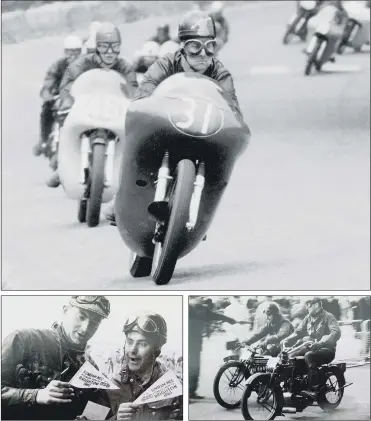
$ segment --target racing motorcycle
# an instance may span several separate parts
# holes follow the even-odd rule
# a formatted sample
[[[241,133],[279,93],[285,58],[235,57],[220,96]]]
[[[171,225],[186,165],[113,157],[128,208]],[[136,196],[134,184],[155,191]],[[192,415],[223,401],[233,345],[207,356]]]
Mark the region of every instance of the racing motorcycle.
[[[303,349],[309,350],[315,342],[310,340],[304,341],[300,340],[291,348],[284,348],[278,357],[272,357],[267,361],[267,373],[257,373],[248,378],[242,400],[241,408],[244,419],[249,420],[260,419],[273,420],[279,415],[301,413],[306,408],[313,405],[315,401],[304,392],[308,389],[308,369],[304,357],[289,357],[293,353]],[[319,366],[320,387],[315,398],[320,408],[327,412],[332,412],[340,405],[344,392],[344,388],[352,385],[346,383],[344,375],[346,368],[345,362]]]
[[[122,239],[132,252],[130,263],[130,272],[133,277],[142,277],[152,275],[154,282],[159,285],[168,283],[172,277],[178,259],[190,253],[204,238],[227,186],[236,160],[247,147],[250,134],[248,127],[238,119],[231,107],[231,98],[214,80],[197,73],[180,73],[165,79],[155,90],[151,96],[130,103],[126,116],[126,133],[119,185],[115,202],[116,224]]]
[[[364,3],[354,2],[344,2],[344,7],[348,15],[348,18],[342,39],[337,49],[337,54],[342,54],[347,47],[353,48],[355,52],[360,52],[364,44],[369,44],[370,40],[370,10]]]
[[[316,16],[309,20],[308,25],[308,30],[309,42],[306,48],[305,52],[308,56],[305,68],[305,75],[310,75],[314,66],[318,73],[325,63],[334,61],[334,56],[342,39],[346,24],[347,19],[345,15],[340,12],[335,6],[328,5],[323,7]]]
[[[129,101],[129,90],[123,77],[115,71],[107,69],[94,69],[81,74],[74,83],[71,89],[71,95],[74,99],[73,104],[66,118],[60,134],[58,165],[61,183],[68,197],[78,201],[78,220],[82,223],[86,223],[90,228],[99,225],[101,204],[112,200],[117,189],[119,177],[119,170],[125,132],[125,116]]]
[[[262,355],[263,349],[258,345],[254,347],[246,345],[245,343],[238,343],[232,355],[223,358],[223,365],[221,365],[215,377],[213,385],[213,391],[216,401],[223,407],[227,409],[234,409],[240,406],[246,380],[252,375],[256,373],[266,372],[266,364],[270,356]],[[244,352],[241,357],[237,354],[242,348]],[[227,391],[227,397],[222,396],[222,392]]]
[[[310,1],[303,0],[299,2],[298,11],[294,13],[289,22],[286,30],[283,37],[283,44],[285,45],[289,43],[293,36],[297,36],[303,41],[305,41],[307,37],[307,26],[309,19],[313,17],[317,12],[317,4],[316,0]]]

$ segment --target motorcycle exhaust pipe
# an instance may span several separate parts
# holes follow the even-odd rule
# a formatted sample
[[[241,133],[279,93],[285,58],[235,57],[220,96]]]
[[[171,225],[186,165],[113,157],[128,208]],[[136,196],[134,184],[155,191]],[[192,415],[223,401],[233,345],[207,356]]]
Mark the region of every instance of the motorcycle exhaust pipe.
[[[89,154],[91,153],[90,140],[86,135],[83,135],[81,139],[81,165],[80,180],[80,184],[86,184],[87,180],[86,179],[86,175],[87,171],[86,171],[89,167]]]
[[[281,412],[283,413],[281,414],[296,414],[296,412],[297,412],[295,408],[291,407],[283,407]]]
[[[112,184],[114,165],[115,147],[115,143],[117,139],[116,137],[114,140],[110,140],[106,148],[106,155],[105,176],[105,184],[104,182],[105,187],[110,187]]]
[[[197,220],[202,193],[204,187],[205,181],[205,166],[204,162],[200,162],[197,173],[196,179],[194,185],[195,186],[194,191],[192,195],[190,206],[189,220],[186,225],[187,229],[190,231],[195,227]]]
[[[159,170],[156,190],[155,195],[154,202],[164,201],[165,200],[168,181],[169,178],[171,178],[169,175],[170,172],[169,167],[169,154],[170,153],[166,152],[162,161],[162,162],[161,166]]]

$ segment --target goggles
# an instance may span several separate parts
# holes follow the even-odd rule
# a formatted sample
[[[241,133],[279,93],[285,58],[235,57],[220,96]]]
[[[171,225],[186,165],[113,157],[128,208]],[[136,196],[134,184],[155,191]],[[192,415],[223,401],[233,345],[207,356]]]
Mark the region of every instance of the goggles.
[[[82,304],[95,304],[99,305],[105,314],[110,313],[110,302],[105,297],[101,296],[72,296],[72,297],[77,303]]]
[[[195,56],[200,54],[203,48],[207,56],[211,56],[215,55],[217,47],[217,42],[214,40],[209,40],[205,42],[202,41],[197,39],[190,39],[184,42],[184,49],[188,55]]]
[[[126,321],[123,328],[123,332],[128,333],[126,332],[130,332],[136,325],[139,329],[139,330],[145,333],[149,333],[153,334],[161,332],[155,321],[149,317],[145,317],[143,316],[141,317],[129,317]]]
[[[98,42],[96,46],[97,51],[102,54],[108,53],[110,49],[113,53],[119,53],[121,49],[121,43],[117,42],[112,43],[102,42]]]

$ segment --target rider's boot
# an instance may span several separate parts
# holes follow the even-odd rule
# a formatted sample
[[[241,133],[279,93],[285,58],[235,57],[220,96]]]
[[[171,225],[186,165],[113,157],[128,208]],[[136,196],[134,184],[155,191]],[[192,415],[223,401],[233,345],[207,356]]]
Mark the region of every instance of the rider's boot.
[[[319,380],[318,375],[319,377],[318,369],[314,368],[310,368],[308,374],[308,389],[303,391],[302,390],[302,395],[311,399],[314,401],[316,401],[319,388]]]
[[[115,214],[114,209],[114,203],[115,197],[108,205],[106,209],[103,213],[105,218],[109,221],[110,221],[111,225],[116,226]]]
[[[53,172],[52,176],[48,179],[47,184],[47,186],[53,188],[57,188],[60,184],[60,178],[57,170]]]
[[[42,152],[45,148],[47,144],[49,135],[51,131],[53,122],[52,105],[51,101],[47,101],[43,103],[40,115],[40,133],[41,133],[39,141],[33,148],[33,154],[36,156],[40,156]]]

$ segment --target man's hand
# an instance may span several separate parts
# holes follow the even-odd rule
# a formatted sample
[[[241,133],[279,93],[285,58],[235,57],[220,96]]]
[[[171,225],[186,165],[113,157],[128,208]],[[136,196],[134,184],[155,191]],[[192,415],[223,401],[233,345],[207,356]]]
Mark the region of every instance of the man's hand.
[[[135,404],[131,403],[122,403],[119,407],[117,414],[117,420],[132,420],[140,406],[140,405]]]
[[[57,403],[71,403],[74,396],[74,390],[68,383],[54,380],[48,384],[46,388],[39,390],[36,396],[36,403],[39,404],[45,405]]]
[[[316,351],[320,349],[322,346],[323,348],[323,344],[320,343],[320,342],[317,342],[313,343],[310,347],[310,351]]]

